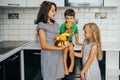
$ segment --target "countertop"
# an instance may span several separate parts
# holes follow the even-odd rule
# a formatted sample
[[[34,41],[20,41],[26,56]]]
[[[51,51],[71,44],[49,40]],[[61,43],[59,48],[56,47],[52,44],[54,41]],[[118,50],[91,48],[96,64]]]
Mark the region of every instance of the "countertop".
[[[40,45],[41,44],[37,41],[38,42],[34,41],[29,44],[23,47],[23,49],[32,50],[30,49],[39,50],[41,49]],[[74,46],[74,50],[80,50],[81,48],[81,46]]]
[[[120,51],[120,44],[119,46],[120,42],[103,42],[102,46],[102,50],[105,51]],[[40,43],[37,41],[38,42],[34,41],[29,44],[23,47],[23,49],[29,49],[27,50],[31,49],[40,50],[41,48],[40,47]],[[81,50],[81,46],[76,46],[75,44],[74,49],[75,50]]]
[[[3,55],[0,55],[0,62],[6,59],[17,52],[23,49],[30,50],[40,50],[41,49],[40,44],[38,41],[31,41],[19,47],[14,49],[15,50],[12,50],[9,52]],[[120,44],[119,46],[120,42],[104,42],[102,45],[102,50],[105,51],[120,51]],[[76,46],[75,44],[74,49],[74,50],[78,51],[81,50],[81,46]]]
[[[1,54],[0,57],[0,62],[1,62],[11,56],[23,49],[23,47],[31,43],[32,42],[28,42],[24,44],[8,52],[4,54]]]
[[[27,45],[23,47],[23,49],[32,50],[30,49],[35,50],[40,50],[41,49],[40,44],[38,41],[33,41],[31,42]]]

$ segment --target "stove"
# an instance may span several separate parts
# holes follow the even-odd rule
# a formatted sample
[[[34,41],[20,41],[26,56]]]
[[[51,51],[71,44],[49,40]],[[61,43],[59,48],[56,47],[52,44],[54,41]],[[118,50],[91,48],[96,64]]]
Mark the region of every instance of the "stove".
[[[4,54],[18,47],[19,47],[29,41],[1,41],[0,44],[0,55],[3,54]]]

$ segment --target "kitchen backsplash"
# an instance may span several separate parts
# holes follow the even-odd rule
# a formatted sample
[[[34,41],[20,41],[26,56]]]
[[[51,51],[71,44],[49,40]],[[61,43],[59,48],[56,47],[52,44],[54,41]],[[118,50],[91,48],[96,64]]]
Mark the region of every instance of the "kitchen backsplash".
[[[36,40],[36,24],[34,24],[34,20],[36,19],[39,8],[0,8],[0,40]],[[75,10],[76,14],[76,18],[75,22],[77,23],[79,31],[80,41],[81,42],[82,42],[84,38],[83,34],[83,30],[82,29],[84,24],[88,23],[89,22],[93,22],[97,23],[101,31],[102,41],[114,41],[120,41],[120,33],[119,35],[120,29],[120,23],[119,25],[120,19],[120,9],[116,7],[84,7],[71,7],[71,8]],[[59,7],[57,11],[57,13],[55,19],[59,24],[63,23],[65,21],[64,16],[64,11],[70,7]]]

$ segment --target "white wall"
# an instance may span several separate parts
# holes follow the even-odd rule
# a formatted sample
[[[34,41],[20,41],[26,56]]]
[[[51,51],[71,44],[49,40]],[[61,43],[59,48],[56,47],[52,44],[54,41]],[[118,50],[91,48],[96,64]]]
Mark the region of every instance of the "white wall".
[[[0,40],[34,40],[37,38],[35,37],[36,31],[36,24],[35,26],[34,21],[37,15],[39,8],[0,8]],[[109,7],[103,8],[104,7],[99,8],[101,7],[81,8],[74,8],[76,7],[72,8],[75,10],[76,14],[76,19],[77,19],[79,23],[78,24],[80,38],[80,42],[82,42],[84,37],[83,36],[83,32],[82,28],[84,24],[89,22],[93,22],[97,23],[100,28],[101,31],[102,41],[116,41],[120,40],[120,33],[119,35],[120,27],[119,29],[120,24],[118,23],[120,20],[120,10],[119,8],[111,7],[107,8]],[[68,7],[64,8],[58,8],[57,14],[56,15],[55,20],[60,24],[64,22],[64,12]],[[107,14],[107,18],[105,19],[95,19],[95,13],[105,13]],[[19,13],[19,19],[8,19],[8,13]]]

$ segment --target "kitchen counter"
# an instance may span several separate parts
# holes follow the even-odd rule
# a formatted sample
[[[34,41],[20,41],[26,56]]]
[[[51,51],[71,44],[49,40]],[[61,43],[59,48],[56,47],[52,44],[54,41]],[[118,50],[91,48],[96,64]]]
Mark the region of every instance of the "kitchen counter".
[[[106,54],[105,61],[105,72],[106,72],[104,76],[105,76],[105,80],[111,80],[116,79],[114,80],[119,80],[118,77],[120,74],[119,63],[119,59],[120,45],[119,44],[120,42],[104,42],[102,45],[102,51],[105,51],[105,56]],[[29,44],[23,47],[23,49],[25,49],[30,50],[28,49],[32,50],[30,49],[39,50],[42,48],[40,48],[40,44],[37,40],[37,42],[34,41]],[[81,46],[76,46],[75,44],[74,49],[76,51],[81,50]],[[21,75],[23,76],[22,79],[23,80],[24,80],[24,67],[22,68],[23,70]]]
[[[22,49],[24,49],[22,48],[31,42],[27,42],[22,45],[13,49],[8,52],[7,52],[4,54],[0,54],[0,62],[1,62],[14,54]]]
[[[28,42],[23,45],[12,50],[5,54],[1,55],[0,56],[0,62],[8,58],[9,57],[22,49],[33,50],[40,50],[41,49],[40,44],[38,41],[30,41],[32,42]],[[104,42],[102,45],[102,50],[105,51],[120,51],[120,45],[119,44],[120,42]],[[81,50],[81,46],[76,46],[75,44],[74,49],[75,50]]]
[[[119,57],[118,54],[119,56],[120,46],[119,44],[120,42],[104,42],[102,45],[102,50],[105,51],[106,51],[106,65],[107,63],[106,68],[107,70],[106,71],[107,75],[106,73],[106,80],[110,80],[108,79],[109,77],[109,75],[113,75],[108,73],[110,72],[109,71],[111,72],[109,73],[112,73],[110,70],[112,70],[114,69],[109,66],[114,66],[115,65],[118,67],[116,68],[115,66],[115,70],[117,71],[115,75],[118,76],[119,73],[120,75],[120,70],[118,70]],[[16,48],[15,49],[10,51],[11,52],[5,53],[7,54],[0,55],[0,62],[1,62],[14,54],[19,51],[21,51],[20,55],[21,59],[21,80],[24,80],[24,50],[40,50],[41,49],[40,44],[38,41],[32,41],[28,42],[21,46]],[[74,49],[74,50],[79,51],[77,50],[81,50],[81,46],[76,46],[75,44]],[[111,60],[111,56],[113,59],[114,60]],[[117,78],[116,80],[118,80]]]
[[[40,45],[41,44],[37,41],[38,42],[34,41],[29,44],[23,47],[23,49],[32,50],[30,49],[39,50],[41,49]],[[80,50],[81,48],[81,46],[76,46],[75,45],[74,50]]]
[[[120,44],[119,46],[120,42],[120,41],[116,42],[103,42],[102,46],[102,50],[105,51],[120,51]]]
[[[105,51],[120,51],[120,45],[119,44],[120,42],[104,42],[102,45],[102,50]],[[23,49],[33,49],[38,50],[42,48],[40,48],[40,44],[41,43],[34,41],[29,44],[23,47]],[[81,50],[81,46],[76,46],[75,44],[74,49],[75,50]]]
[[[36,41],[33,41],[31,42],[27,45],[23,47],[23,49],[32,50],[40,50],[41,49],[40,44],[40,43]]]

